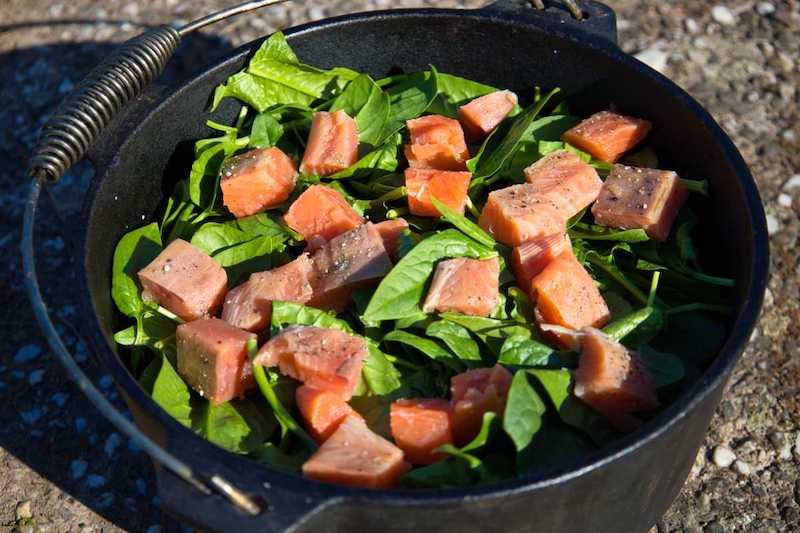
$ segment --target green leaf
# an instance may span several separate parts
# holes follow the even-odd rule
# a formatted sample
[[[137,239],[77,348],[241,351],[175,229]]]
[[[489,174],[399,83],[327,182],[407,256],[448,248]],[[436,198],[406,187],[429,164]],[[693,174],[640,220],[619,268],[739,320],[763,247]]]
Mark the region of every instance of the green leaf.
[[[432,273],[436,262],[442,259],[457,257],[469,257],[479,259],[488,259],[497,253],[479,244],[455,230],[445,230],[423,240],[401,259],[383,279],[377,288],[363,316],[364,321],[372,323],[384,320],[396,320],[421,313],[420,302],[428,279]]]
[[[177,326],[176,322],[157,312],[146,309],[135,316],[137,323],[129,327],[118,332],[114,336],[114,340],[121,345],[128,346],[146,346],[159,350],[163,348],[165,339],[174,335]]]
[[[571,239],[600,240],[615,241],[633,243],[646,241],[650,239],[643,229],[620,230],[603,226],[578,222],[571,227],[568,232]]]
[[[119,311],[128,316],[134,317],[139,312],[143,305],[137,278],[137,273],[155,259],[162,249],[160,230],[155,222],[129,232],[119,240],[114,253],[112,271],[112,297]]]
[[[560,365],[564,362],[559,358],[554,349],[544,344],[523,335],[516,335],[506,338],[502,345],[498,359],[499,363],[527,367]]]
[[[296,89],[247,72],[240,72],[228,78],[226,82],[215,89],[211,110],[215,110],[224,98],[231,97],[240,100],[260,113],[267,111],[271,107],[282,104],[287,105],[308,106],[314,101],[315,97]]]
[[[468,219],[464,216],[450,208],[431,195],[429,199],[439,212],[442,219],[450,223],[463,233],[477,242],[489,248],[495,248],[498,244],[492,237],[476,224]]]
[[[444,342],[456,357],[462,360],[473,361],[481,361],[481,356],[479,347],[466,328],[457,324],[443,320],[439,320],[428,325],[425,332],[428,336],[437,338]]]
[[[299,60],[286,40],[285,35],[279,31],[272,34],[269,38],[265,40],[253,56],[253,61],[261,61],[271,59],[283,61],[287,63],[299,63]]]
[[[284,134],[284,128],[278,120],[269,113],[260,113],[254,118],[250,133],[248,146],[252,148],[257,148],[274,147]]]
[[[268,442],[254,451],[250,456],[258,462],[268,465],[278,470],[289,473],[296,474],[300,474],[303,463],[309,458],[309,454],[307,450],[303,448],[297,450],[293,453],[288,453],[282,450],[270,442]]]
[[[495,87],[452,75],[443,73],[437,73],[437,85],[438,93],[436,98],[428,110],[429,113],[443,115],[453,118],[457,118],[458,107],[465,105],[475,98],[500,90]],[[518,113],[518,105],[511,113],[511,115]]]
[[[229,451],[242,454],[252,452],[261,446],[271,435],[277,426],[276,419],[267,411],[260,410],[255,403],[250,400],[245,399],[216,404],[204,401],[201,406],[192,413],[192,426],[195,431],[213,443]]]
[[[176,371],[168,359],[163,353],[159,353],[151,362],[144,371],[140,379],[140,383],[158,405],[184,426],[191,427],[192,408],[190,403],[191,397],[189,388]]]
[[[388,394],[400,388],[401,384],[400,379],[401,375],[384,353],[375,346],[374,342],[368,339],[368,356],[364,361],[364,365],[362,371],[363,377],[370,391],[375,394],[380,395]]]
[[[644,307],[614,321],[603,328],[603,332],[618,342],[624,338],[652,315],[655,309],[651,307]]]
[[[640,359],[652,377],[654,378],[657,388],[663,388],[671,386],[681,381],[685,375],[685,368],[680,358],[673,354],[664,352],[660,352],[649,346],[643,344],[637,352]]]
[[[394,172],[398,168],[397,151],[402,139],[398,133],[388,138],[384,144],[360,158],[356,163],[345,169],[326,177],[329,179],[338,179],[353,178],[358,179],[372,177],[377,171]]]
[[[362,74],[351,81],[344,90],[333,102],[330,109],[331,112],[342,110],[355,119],[358,126],[359,141],[372,145],[377,145],[384,139],[383,130],[389,115],[390,107],[389,96],[381,90],[369,76]]]
[[[385,88],[390,97],[390,110],[387,122],[384,128],[383,137],[387,137],[395,133],[404,127],[407,120],[419,117],[428,109],[436,97],[437,93],[437,73],[433,67],[430,71],[414,73],[403,77],[402,81]]]
[[[534,314],[534,306],[529,297],[521,290],[517,287],[513,286],[508,288],[508,298],[511,303],[511,308],[509,314],[510,318],[523,325],[533,323],[535,319]]]
[[[446,313],[440,313],[440,317],[445,320],[461,325],[470,331],[483,341],[493,354],[498,355],[501,351],[501,347],[505,339],[513,336],[526,337],[530,337],[530,330],[526,327],[513,320],[502,320],[490,318],[464,315],[457,313],[448,312]]]
[[[401,330],[395,330],[386,334],[383,338],[383,342],[397,342],[411,347],[433,360],[439,361],[457,372],[464,370],[464,366],[453,353],[444,347],[437,341],[429,339]]]
[[[528,381],[527,373],[522,369],[515,373],[509,390],[503,418],[503,428],[512,440],[518,452],[522,451],[527,447],[542,424],[542,416],[545,412],[545,404]]]
[[[283,328],[290,325],[298,325],[338,329],[349,333],[353,333],[352,328],[344,321],[325,311],[300,304],[292,302],[282,301],[274,301],[272,305],[272,314],[271,319],[273,335]]]

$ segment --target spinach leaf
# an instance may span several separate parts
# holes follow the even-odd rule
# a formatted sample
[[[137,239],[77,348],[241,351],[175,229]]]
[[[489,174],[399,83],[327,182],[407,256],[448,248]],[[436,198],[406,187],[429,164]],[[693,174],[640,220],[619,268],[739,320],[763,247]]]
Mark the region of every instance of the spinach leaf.
[[[651,307],[645,307],[633,312],[628,315],[614,321],[603,328],[603,332],[615,340],[620,341],[642,324],[655,312],[655,308]]]
[[[262,148],[275,146],[284,134],[284,129],[281,123],[270,113],[260,113],[254,118],[250,133],[248,146],[251,148]]]
[[[172,320],[157,312],[146,309],[136,315],[136,324],[117,332],[114,336],[114,340],[121,345],[126,346],[147,346],[156,350],[162,350],[165,346],[166,339],[174,335],[177,324],[174,320]]]
[[[224,98],[231,97],[239,100],[253,108],[261,114],[274,106],[283,104],[287,105],[308,106],[314,101],[315,97],[296,89],[247,72],[240,72],[229,77],[226,82],[215,89],[212,103],[211,111],[215,110]]]
[[[420,303],[426,283],[433,271],[435,263],[442,259],[457,257],[469,257],[479,259],[486,259],[496,255],[494,251],[479,244],[455,230],[445,230],[423,240],[401,259],[383,279],[377,288],[362,318],[366,321],[372,323],[384,320],[396,320],[421,313]]]
[[[402,384],[400,381],[401,374],[394,366],[385,353],[378,349],[374,342],[368,339],[368,355],[364,362],[362,371],[363,377],[369,389],[373,394],[382,395],[388,394],[400,388]]]
[[[235,130],[220,137],[198,141],[195,145],[195,160],[192,165],[189,178],[189,197],[192,202],[203,210],[209,210],[213,209],[217,196],[219,185],[219,176],[222,165],[225,159],[247,144],[247,139],[238,140]]]
[[[345,169],[326,177],[329,179],[337,179],[352,178],[359,179],[373,176],[377,171],[394,172],[398,166],[397,154],[398,148],[402,141],[400,134],[395,134],[389,138],[379,147],[363,156],[356,163]]]
[[[511,307],[509,313],[509,317],[515,321],[523,325],[529,324],[534,322],[534,305],[528,296],[521,290],[517,287],[513,286],[508,288],[508,298],[511,303]]]
[[[545,418],[541,427],[528,447],[517,455],[517,469],[519,474],[526,473],[557,470],[563,468],[577,459],[585,456],[596,449],[586,439],[581,433],[555,420]]]
[[[515,373],[509,390],[503,418],[503,428],[512,440],[518,452],[522,451],[527,447],[542,424],[542,416],[545,412],[545,404],[528,381],[527,373],[522,369]]]
[[[286,40],[285,35],[279,31],[272,34],[269,38],[265,40],[259,48],[254,54],[252,60],[255,61],[261,61],[270,59],[283,61],[283,62],[296,64],[300,61]]]
[[[262,58],[254,58],[250,63],[247,69],[248,73],[270,81],[282,88],[287,87],[306,95],[314,100],[321,98],[330,98],[339,92],[346,82],[355,78],[359,74],[343,69],[336,71],[325,71],[306,65],[298,63],[289,63],[278,59]],[[279,103],[284,104],[295,103],[284,101]]]
[[[162,249],[161,237],[157,223],[152,223],[146,226],[128,232],[121,238],[116,247],[113,258],[112,275],[112,297],[118,309],[124,314],[132,317],[139,313],[143,304],[137,279],[137,273],[155,259]]]
[[[191,427],[192,408],[190,403],[191,397],[188,385],[184,382],[168,359],[163,353],[159,353],[145,369],[140,379],[140,384],[149,394],[153,400],[171,416],[186,427]]]
[[[362,74],[351,81],[344,90],[333,102],[330,109],[331,112],[342,110],[355,119],[358,126],[359,141],[372,145],[378,145],[383,139],[383,130],[389,115],[390,107],[389,96],[381,90],[369,76]]]
[[[542,343],[523,335],[514,335],[505,339],[500,350],[498,361],[500,363],[525,367],[548,366],[573,366],[574,362],[566,360],[562,357],[552,348]]]
[[[468,219],[463,215],[450,208],[431,195],[430,199],[432,203],[440,213],[442,219],[450,223],[466,235],[484,246],[491,248],[495,248],[498,244],[492,237],[476,224]]]
[[[442,346],[439,342],[416,335],[400,330],[395,330],[386,334],[383,338],[383,342],[398,342],[411,347],[430,358],[441,362],[452,369],[457,372],[463,371],[465,367],[450,351]]]
[[[412,469],[405,475],[400,480],[401,485],[408,487],[421,488],[436,488],[461,487],[470,485],[474,482],[472,473],[468,465],[456,457],[452,457],[445,460],[422,467]]]
[[[383,137],[385,138],[397,132],[403,128],[407,120],[417,118],[427,110],[436,97],[437,93],[438,73],[432,67],[430,71],[420,72],[404,76],[400,82],[387,87],[385,91],[389,94],[390,102],[390,111],[384,128]]]
[[[260,463],[268,465],[278,470],[288,473],[297,474],[301,473],[302,464],[309,458],[309,452],[305,449],[300,449],[292,453],[288,453],[282,450],[271,442],[267,442],[262,446],[254,451],[250,456],[255,460]]]
[[[480,349],[466,328],[457,324],[443,320],[439,320],[428,325],[425,332],[428,336],[437,338],[444,342],[453,353],[461,360],[476,361],[481,361]]]
[[[503,342],[508,338],[513,336],[530,337],[530,330],[526,327],[513,320],[502,320],[490,318],[464,315],[457,313],[448,312],[439,314],[442,319],[461,325],[476,335],[490,350],[494,355],[499,355]]]
[[[192,413],[192,428],[198,433],[213,443],[229,451],[242,454],[251,452],[259,447],[271,436],[277,425],[274,417],[268,415],[257,407],[251,400],[243,399],[217,404],[205,401],[196,409]]]
[[[620,230],[608,227],[578,222],[571,227],[568,232],[570,237],[574,239],[618,241],[632,243],[647,241],[649,238],[643,229]]]
[[[447,116],[451,118],[458,118],[458,107],[465,105],[475,98],[500,90],[491,86],[453,75],[442,73],[437,73],[437,96],[428,110],[431,114],[438,114]],[[511,114],[518,113],[518,105]]]
[[[684,365],[680,358],[673,354],[664,352],[660,352],[649,346],[643,344],[637,352],[640,359],[650,374],[654,379],[657,388],[666,388],[679,382],[684,378],[685,372]]]

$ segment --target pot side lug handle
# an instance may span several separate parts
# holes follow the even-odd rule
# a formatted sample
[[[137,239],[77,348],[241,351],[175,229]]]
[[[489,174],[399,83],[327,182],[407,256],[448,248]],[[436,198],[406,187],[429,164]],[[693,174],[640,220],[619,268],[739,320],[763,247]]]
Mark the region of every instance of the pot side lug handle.
[[[514,20],[525,19],[542,22],[546,21],[553,25],[559,25],[602,38],[616,45],[618,41],[616,15],[613,9],[603,3],[590,0],[572,0],[572,4],[578,7],[582,15],[581,21],[575,18],[564,0],[497,0],[479,10],[483,12]],[[541,10],[537,8],[536,4],[544,5],[545,9]]]

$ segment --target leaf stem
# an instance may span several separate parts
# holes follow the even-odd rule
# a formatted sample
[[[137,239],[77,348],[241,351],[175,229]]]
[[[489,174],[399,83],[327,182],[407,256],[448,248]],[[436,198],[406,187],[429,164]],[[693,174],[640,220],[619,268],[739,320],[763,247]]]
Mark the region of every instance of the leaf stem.
[[[686,188],[691,192],[700,194],[707,197],[709,196],[709,186],[707,180],[699,180],[683,179],[682,177],[681,181]]]
[[[671,308],[666,311],[666,315],[671,315],[695,311],[706,311],[727,314],[731,313],[731,308],[727,306],[699,303],[692,303]]]
[[[407,197],[407,190],[405,186],[400,186],[393,189],[385,193],[376,199],[370,201],[370,207],[378,207],[388,202],[399,199]]]
[[[604,271],[633,295],[641,304],[647,305],[648,300],[648,296],[641,291],[638,287],[625,278],[625,277],[619,270],[610,267],[598,257],[593,254],[587,254],[587,260]]]
[[[660,271],[654,271],[652,276],[650,289],[647,301],[647,307],[653,307],[656,299],[656,294],[660,276]]]

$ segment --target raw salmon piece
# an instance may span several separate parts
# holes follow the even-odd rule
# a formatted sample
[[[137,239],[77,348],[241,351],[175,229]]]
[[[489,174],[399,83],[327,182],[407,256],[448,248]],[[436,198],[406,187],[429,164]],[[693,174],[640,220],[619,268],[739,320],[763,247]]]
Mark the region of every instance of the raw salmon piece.
[[[388,220],[375,224],[375,227],[378,231],[383,241],[385,249],[395,258],[397,254],[397,240],[404,231],[409,228],[408,222],[402,218],[395,218],[397,219]]]
[[[566,218],[559,209],[559,205],[541,194],[536,186],[529,184],[520,184],[493,191],[489,195],[478,222],[481,227],[498,241],[509,246],[517,246],[527,241],[565,232]]]
[[[348,416],[337,429],[303,465],[302,470],[305,477],[334,484],[369,488],[389,488],[395,485],[401,476],[411,468],[403,459],[403,452],[392,443],[371,431],[363,420],[355,416]]]
[[[488,316],[499,303],[499,260],[495,258],[480,260],[465,258],[455,258],[439,262],[435,272],[422,309],[426,313],[451,311],[474,316]]]
[[[363,361],[367,354],[366,342],[361,338],[336,329],[298,326],[285,329],[273,337],[260,348],[253,363],[267,367],[280,367],[280,372],[315,388],[336,393],[345,400],[349,400],[360,378]]]
[[[504,411],[509,389],[511,385],[512,376],[506,369],[499,365],[493,367],[470,370],[452,377],[451,382],[452,428],[455,443],[460,446],[468,443],[479,433],[482,423],[484,414],[491,411],[501,417]]]
[[[252,150],[229,159],[224,163],[221,173],[220,185],[223,195],[223,203],[234,216],[238,218],[255,214],[276,206],[285,201],[294,189],[298,173],[291,159],[277,147]]]
[[[305,426],[311,436],[320,444],[328,439],[339,426],[344,419],[351,415],[361,418],[340,395],[332,392],[311,387],[306,384],[297,388],[295,394],[296,404],[303,418]]]
[[[428,115],[416,119],[408,120],[406,124],[409,129],[411,150],[406,149],[407,159],[415,161],[414,165],[441,169],[462,170],[466,168],[466,162],[469,158],[469,154],[461,125],[457,120],[439,115]],[[423,146],[433,146],[433,148],[420,148]]]
[[[527,293],[530,289],[532,279],[542,271],[552,261],[566,251],[571,250],[571,243],[567,234],[559,233],[542,238],[531,240],[519,246],[514,247],[512,254],[512,267],[519,287]]]
[[[688,191],[675,172],[661,170],[615,165],[604,184],[597,201],[591,210],[597,224],[624,229],[643,228],[651,238],[661,241],[667,240],[672,225],[688,195]]]
[[[370,282],[385,276],[393,266],[384,245],[382,236],[374,224],[365,223],[332,239],[313,254],[312,259],[314,263],[313,296],[308,305],[325,309],[341,309],[349,302],[352,291]]]
[[[609,419],[620,430],[632,429],[630,413],[652,410],[659,406],[654,381],[635,353],[631,353],[622,345],[601,331],[593,328],[583,328],[583,346],[575,376],[574,394]]]
[[[211,316],[216,313],[224,298],[227,288],[227,276],[225,271],[214,259],[189,243],[181,239],[176,239],[169,244],[151,263],[137,273],[144,290],[142,294],[143,299],[156,302],[186,321],[190,321]]]
[[[323,185],[313,185],[305,191],[292,203],[284,217],[284,222],[290,227],[302,235],[307,241],[316,236],[329,240],[364,223],[364,219],[357,213],[338,191]]]
[[[595,169],[583,161],[577,154],[564,150],[558,150],[547,155],[524,169],[525,180],[536,187],[537,191],[557,205],[562,215],[566,218],[570,218],[597,199],[603,184]]]
[[[536,304],[536,316],[539,323],[553,324],[576,330],[587,326],[602,327],[610,320],[610,311],[592,278],[569,250],[549,263],[542,272],[533,278],[531,286],[531,298]],[[564,345],[569,347],[569,339],[562,339],[561,334],[551,333],[553,337]]]
[[[405,170],[405,180],[409,209],[412,214],[419,216],[439,217],[440,213],[433,205],[430,199],[431,195],[447,206],[463,215],[467,200],[467,192],[471,178],[471,173],[429,169],[410,168]]]
[[[272,302],[276,300],[289,301],[304,304],[313,296],[311,281],[313,275],[313,263],[305,252],[289,263],[268,271],[253,273],[246,282],[233,289],[226,295],[221,318],[236,327],[257,333],[263,331],[269,324],[271,316]]]
[[[609,111],[602,111],[591,116],[569,130],[562,135],[562,140],[590,154],[596,159],[613,164],[626,152],[632,149],[650,133],[652,125],[649,121],[619,114]]]
[[[448,455],[434,452],[441,445],[453,443],[451,424],[451,407],[448,401],[441,399],[402,399],[391,403],[390,418],[391,431],[395,444],[403,450],[406,460],[413,464],[430,464],[444,459]]]
[[[517,104],[518,100],[516,94],[510,91],[504,90],[487,94],[476,98],[467,104],[459,108],[458,113],[459,120],[469,138],[479,140],[487,136],[497,125],[501,123]]]
[[[222,320],[214,318],[184,323],[178,326],[176,332],[177,358],[177,371],[181,376],[194,390],[214,404],[222,403],[241,396],[255,385],[246,345],[250,339],[255,339],[256,335],[234,327]]]
[[[408,144],[404,146],[404,153],[410,168],[421,169],[432,169],[458,171],[466,170],[466,162],[468,158],[468,154],[458,150],[449,144],[430,144],[420,145]]]
[[[332,113],[328,112],[314,112],[312,119],[312,123],[306,148],[300,167],[300,172],[307,175],[326,176],[345,169],[354,164],[358,158],[358,134],[356,121],[341,110]]]

